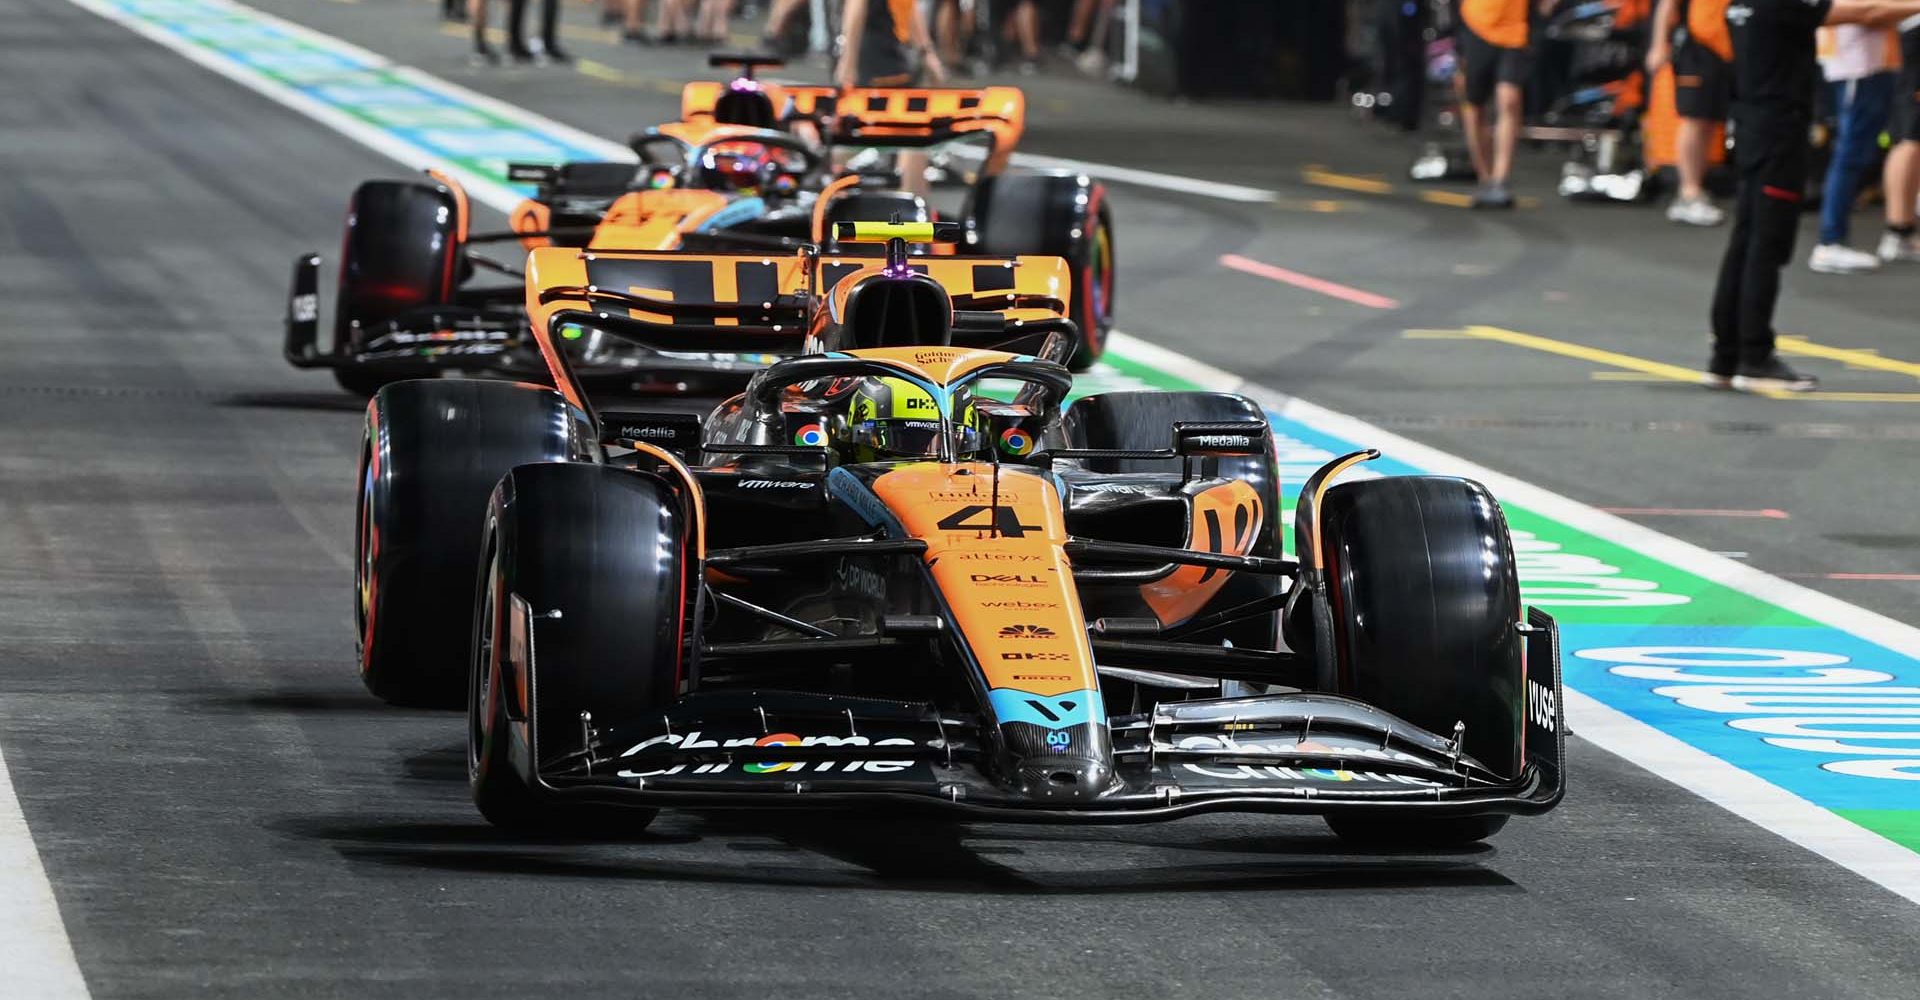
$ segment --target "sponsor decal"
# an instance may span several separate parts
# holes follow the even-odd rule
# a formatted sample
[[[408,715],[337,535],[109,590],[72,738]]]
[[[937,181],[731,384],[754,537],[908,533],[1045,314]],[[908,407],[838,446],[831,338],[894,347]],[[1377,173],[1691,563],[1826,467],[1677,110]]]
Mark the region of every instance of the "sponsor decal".
[[[317,321],[319,314],[319,296],[315,293],[305,293],[293,297],[290,302],[290,317],[295,322],[304,323]]]
[[[1029,454],[1034,450],[1035,441],[1032,435],[1020,428],[1015,427],[1004,430],[999,439],[999,446],[1002,452],[1014,456],[1024,456]]]
[[[961,551],[950,557],[962,561],[1019,562],[1040,562],[1044,558],[1041,554],[970,551]]]
[[[1145,486],[1132,484],[1106,483],[1096,483],[1092,484],[1077,485],[1073,488],[1080,492],[1115,494],[1146,495],[1153,495],[1160,492]]]
[[[1071,675],[1063,674],[1045,674],[1017,673],[1012,675],[1012,680],[1023,682],[1032,682],[1036,681],[1043,682],[1066,681],[1072,680]]]
[[[1071,658],[1070,654],[1062,652],[1026,652],[1004,651],[999,654],[1002,661],[1031,662],[1068,662]]]
[[[986,609],[1007,610],[1058,610],[1058,603],[1014,600],[990,601],[980,602],[979,606]]]
[[[1212,765],[1188,763],[1182,766],[1186,771],[1212,778],[1229,781],[1301,783],[1305,782],[1389,784],[1428,787],[1440,785],[1438,781],[1410,775],[1336,769],[1297,768],[1274,765]]]
[[[652,737],[633,746],[620,755],[624,760],[652,747],[667,746],[680,751],[785,746],[871,747],[875,748],[916,746],[914,739],[886,738],[874,740],[864,736],[805,736],[789,733],[733,738],[705,738],[699,730],[685,734],[668,734]],[[879,773],[897,773],[912,767],[912,759],[858,759],[771,762],[738,764],[738,772],[747,775],[806,772],[812,774]],[[712,775],[734,772],[735,762],[712,762],[699,764],[678,764],[650,770],[621,770],[617,776],[629,778],[680,775]]]
[[[821,424],[814,423],[805,425],[797,430],[794,437],[794,443],[799,446],[814,447],[824,446],[828,440]]]
[[[1242,449],[1251,448],[1256,445],[1256,439],[1242,435],[1196,435],[1185,439],[1186,443],[1192,446],[1215,448],[1229,448]]]
[[[815,488],[815,484],[803,481],[771,480],[741,480],[736,484],[739,489],[759,490],[770,489],[784,489],[807,490]]]
[[[1176,749],[1187,750],[1213,751],[1242,755],[1273,755],[1280,756],[1313,755],[1331,755],[1344,758],[1358,757],[1407,763],[1432,765],[1430,761],[1390,748],[1345,743],[1333,745],[1316,740],[1276,742],[1237,739],[1233,737],[1198,734],[1181,738],[1175,745]]]
[[[999,630],[1000,637],[1014,639],[1030,639],[1053,638],[1057,637],[1057,632],[1045,626],[1026,624],[1017,624],[1004,627]]]
[[[930,491],[927,495],[929,499],[936,501],[956,501],[961,502],[990,501],[993,497],[990,481],[981,488],[969,491]],[[997,499],[1002,505],[1016,503],[1021,500],[1021,494],[1012,489],[1004,487],[997,493]]]
[[[1550,732],[1556,731],[1557,723],[1555,693],[1553,689],[1534,680],[1528,679],[1527,714],[1529,721]]]
[[[1045,581],[1039,576],[1030,574],[989,574],[975,573],[970,575],[970,582],[978,585],[991,586],[1026,587],[1037,587],[1045,585]]]
[[[624,423],[617,426],[615,436],[631,440],[664,439],[674,439],[679,436],[675,428],[652,425],[628,424]]]
[[[885,580],[880,573],[868,567],[860,565],[849,559],[843,558],[836,564],[835,581],[839,589],[860,594],[875,599],[883,599],[886,592]]]
[[[1049,750],[1054,753],[1064,753],[1070,751],[1073,744],[1073,735],[1067,731],[1056,730],[1049,732],[1046,736],[1046,744]]]
[[[961,355],[961,351],[954,349],[939,349],[918,351],[911,355],[915,363],[921,365],[939,365],[950,364]]]
[[[1083,689],[1052,696],[1041,695],[1013,688],[998,688],[988,692],[989,702],[995,716],[1001,724],[1022,722],[1050,729],[1061,729],[1084,724],[1105,724],[1106,716],[1099,692],[1092,689]]]

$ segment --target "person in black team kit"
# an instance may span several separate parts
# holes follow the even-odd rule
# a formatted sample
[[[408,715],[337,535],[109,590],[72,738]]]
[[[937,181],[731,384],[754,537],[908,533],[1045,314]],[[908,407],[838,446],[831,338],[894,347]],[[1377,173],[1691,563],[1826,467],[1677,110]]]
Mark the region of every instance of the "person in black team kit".
[[[1816,56],[1816,29],[1823,25],[1850,23],[1887,28],[1920,11],[1920,0],[1734,0],[1725,12],[1734,47],[1734,121],[1739,188],[1735,223],[1721,268],[1712,307],[1713,348],[1707,385],[1746,391],[1811,391],[1818,380],[1795,371],[1776,356],[1773,322],[1782,269],[1792,255],[1811,159],[1809,138],[1817,82],[1821,79]]]

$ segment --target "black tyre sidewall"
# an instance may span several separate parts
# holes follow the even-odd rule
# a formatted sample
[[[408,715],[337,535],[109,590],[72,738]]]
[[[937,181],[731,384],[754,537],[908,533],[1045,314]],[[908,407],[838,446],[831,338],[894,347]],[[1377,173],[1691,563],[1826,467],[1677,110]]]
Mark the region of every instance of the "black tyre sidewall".
[[[577,437],[568,429],[577,416],[554,391],[524,384],[471,380],[420,380],[384,387],[370,405],[361,459],[360,515],[357,519],[356,613],[359,661],[363,681],[372,693],[395,704],[452,708],[464,704],[474,591],[488,497],[499,478],[518,464],[569,459]]]
[[[1525,684],[1519,588],[1510,536],[1500,506],[1480,483],[1447,477],[1405,476],[1339,484],[1327,491],[1320,512],[1339,692],[1378,707],[1441,736],[1451,737],[1455,722],[1465,722],[1465,752],[1507,779],[1518,776],[1522,766]]]

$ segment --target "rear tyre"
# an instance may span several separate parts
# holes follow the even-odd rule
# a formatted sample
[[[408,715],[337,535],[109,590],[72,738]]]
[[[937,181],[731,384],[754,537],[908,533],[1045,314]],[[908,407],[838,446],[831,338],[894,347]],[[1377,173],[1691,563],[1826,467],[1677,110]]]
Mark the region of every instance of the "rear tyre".
[[[557,392],[530,385],[493,381],[447,379],[399,382],[380,390],[369,406],[359,470],[359,497],[356,521],[356,601],[357,650],[363,682],[377,696],[394,704],[454,708],[462,704],[474,588],[488,495],[500,478],[518,464],[565,461],[571,457],[570,426],[583,419]]]
[[[1068,447],[1126,450],[1156,450],[1168,447],[1176,422],[1211,422],[1267,419],[1260,406],[1245,397],[1227,393],[1142,391],[1095,394],[1074,402],[1062,421]],[[1280,526],[1281,487],[1278,466],[1270,446],[1257,455],[1208,457],[1198,460],[1200,477],[1244,481],[1257,492],[1266,511],[1249,554],[1274,558],[1282,557]],[[1279,616],[1273,615],[1248,619],[1194,634],[1194,640],[1214,645],[1227,640],[1240,649],[1276,649],[1279,644]],[[1236,572],[1206,609],[1216,611],[1279,593],[1280,580]],[[1165,473],[1177,467],[1164,459],[1099,459],[1082,463],[1089,471],[1101,473]]]
[[[988,254],[1057,256],[1066,260],[1072,273],[1069,316],[1079,330],[1080,342],[1067,364],[1075,372],[1087,371],[1104,352],[1113,323],[1113,307],[1117,273],[1112,221],[1103,186],[1077,175],[1012,174],[983,178],[975,190],[969,210],[981,251]]]
[[[478,584],[468,694],[470,784],[476,805],[492,824],[519,831],[564,833],[636,831],[653,818],[654,809],[568,805],[543,800],[529,779],[539,768],[581,752],[583,711],[597,730],[653,719],[677,698],[684,645],[687,524],[678,496],[663,480],[649,474],[586,464],[544,464],[517,468],[501,481],[487,508],[486,564]],[[532,612],[530,655],[518,660],[509,640],[515,597]],[[533,727],[526,726],[530,699]]]
[[[1356,845],[1389,848],[1438,848],[1463,846],[1486,840],[1500,831],[1509,819],[1504,815],[1429,818],[1369,815],[1333,814],[1324,818],[1335,834],[1343,840]]]
[[[1511,539],[1499,505],[1484,486],[1461,478],[1406,476],[1339,484],[1328,490],[1320,510],[1337,691],[1383,709],[1442,737],[1451,737],[1457,723],[1464,723],[1464,752],[1504,779],[1521,774],[1525,687],[1520,596]]]

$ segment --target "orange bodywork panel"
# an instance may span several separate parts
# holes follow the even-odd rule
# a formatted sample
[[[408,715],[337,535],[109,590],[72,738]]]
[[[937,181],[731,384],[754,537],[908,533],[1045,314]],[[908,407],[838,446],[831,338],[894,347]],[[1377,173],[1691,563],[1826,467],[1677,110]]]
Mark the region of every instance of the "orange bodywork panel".
[[[927,542],[926,562],[968,647],[973,651],[990,689],[1008,688],[1045,696],[1099,688],[1083,614],[1063,547],[1067,539],[1059,494],[1049,480],[1029,472],[1000,467],[996,507],[993,485],[994,467],[985,463],[931,464],[905,466],[881,476],[872,484],[875,494],[899,519],[907,535]]]
[[[719,192],[689,189],[631,191],[614,202],[595,231],[590,247],[596,249],[666,250],[678,246],[683,233],[694,228],[727,206],[728,198]]]
[[[992,139],[992,153],[984,169],[989,176],[1002,172],[1023,134],[1026,108],[1024,93],[1016,87],[993,87],[977,89],[918,88],[855,88],[842,92],[838,98],[837,143],[860,146],[886,146],[890,137],[924,142],[939,138],[961,138],[977,135]]]
[[[547,204],[533,199],[524,199],[516,206],[509,218],[511,231],[522,234],[520,241],[523,248],[529,251],[539,248],[552,245],[551,239],[545,235],[529,235],[547,233],[551,227],[551,209]]]
[[[1233,481],[1205,489],[1193,498],[1188,549],[1243,556],[1250,553],[1266,515],[1259,494],[1245,482]],[[1209,567],[1182,566],[1163,579],[1140,586],[1142,598],[1164,626],[1188,620],[1200,612],[1230,578],[1232,573]]]
[[[1071,270],[1063,258],[1043,256],[1021,256],[1010,261],[961,258],[916,257],[911,260],[914,269],[922,269],[954,298],[975,298],[972,308],[1002,310],[1012,319],[1036,320],[1071,314]],[[837,322],[843,315],[846,296],[863,275],[882,271],[883,263],[871,258],[856,258],[865,266],[849,275],[837,276],[829,300],[830,313]],[[1045,309],[996,309],[995,298],[1010,299],[1041,297],[1057,300],[1062,306],[1058,314]],[[1005,287],[1005,281],[997,280],[984,290],[978,268],[1012,272],[1012,287]],[[830,269],[843,263],[842,258],[825,258],[824,262]]]

